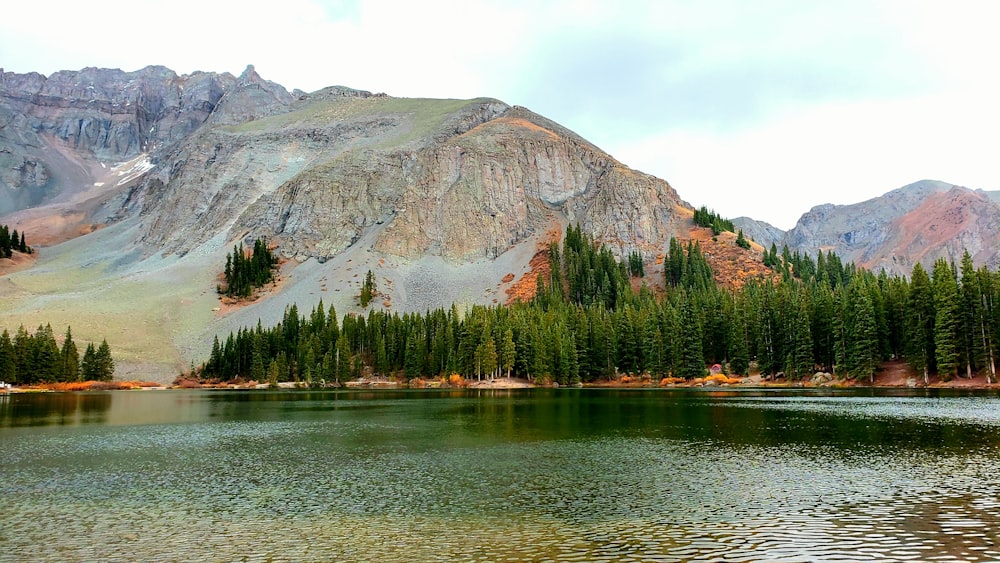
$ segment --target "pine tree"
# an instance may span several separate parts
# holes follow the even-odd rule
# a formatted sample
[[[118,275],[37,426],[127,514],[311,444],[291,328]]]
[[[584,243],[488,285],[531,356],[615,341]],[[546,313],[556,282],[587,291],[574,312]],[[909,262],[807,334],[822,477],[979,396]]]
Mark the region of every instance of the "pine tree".
[[[105,338],[98,348],[96,353],[97,371],[98,379],[102,381],[110,381],[113,377],[115,369],[115,364],[109,346]]]
[[[81,361],[81,374],[83,379],[89,381],[95,381],[100,379],[100,372],[97,357],[96,348],[92,342],[87,344],[87,347]]]
[[[737,234],[736,245],[741,248],[749,250],[751,247],[750,243],[745,237],[742,229],[739,229]]]
[[[80,360],[78,350],[75,343],[72,338],[71,330],[68,326],[66,332],[60,355],[61,359],[62,380],[67,381],[75,381],[79,380],[79,362]]]
[[[850,341],[848,349],[848,368],[851,374],[860,377],[867,377],[872,384],[874,380],[874,376],[878,366],[878,339],[874,308],[866,289],[858,284],[849,290],[850,324],[847,329]]]
[[[682,305],[681,314],[682,330],[681,335],[682,341],[680,371],[678,376],[687,379],[705,376],[705,365],[702,350],[702,333],[700,325],[690,299],[685,299]]]
[[[482,366],[482,371],[490,379],[494,378],[498,369],[498,356],[496,347],[493,339],[489,337],[484,344],[481,356]]]
[[[733,310],[733,318],[729,325],[730,329],[729,348],[729,356],[730,370],[734,373],[740,375],[749,375],[749,360],[748,339],[745,312],[738,307]]]
[[[936,361],[939,375],[946,381],[957,374],[959,366],[959,339],[957,333],[959,322],[960,308],[958,289],[954,270],[943,258],[937,260],[934,265],[932,278],[933,284],[935,313],[934,336]]]
[[[376,291],[374,273],[370,270],[368,270],[361,289],[360,300],[361,307],[367,307],[371,301]]]
[[[250,367],[250,379],[254,381],[263,381],[265,376],[264,346],[263,342],[263,338],[260,334],[256,334],[253,339],[252,357]]]
[[[11,383],[18,383],[16,367],[15,350],[8,330],[5,328],[0,336],[0,381]]]
[[[511,377],[511,371],[514,365],[516,354],[516,347],[512,330],[509,326],[505,331],[504,334],[500,357],[501,367],[505,371],[507,379]]]
[[[268,387],[274,389],[279,388],[280,372],[281,370],[277,360],[271,360],[268,365],[267,372]]]
[[[790,304],[791,310],[787,328],[789,332],[786,372],[791,379],[802,379],[810,374],[814,366],[812,347],[813,343],[807,302],[804,296],[796,296]]]
[[[993,276],[985,265],[977,271],[977,275],[980,292],[981,303],[980,314],[978,321],[979,325],[975,329],[982,341],[983,361],[987,369],[987,383],[996,383],[995,346],[996,341],[994,331],[995,324],[993,320],[997,315],[995,300],[998,288]]]
[[[336,353],[334,358],[336,378],[338,382],[348,381],[350,379],[351,363],[351,352],[347,335],[342,331],[336,345]]]
[[[961,260],[961,275],[959,333],[962,338],[960,342],[960,358],[965,367],[967,377],[971,379],[973,375],[973,371],[977,371],[984,363],[984,356],[983,341],[980,337],[980,327],[983,311],[982,298],[979,282],[971,256],[966,249]]]
[[[33,336],[32,349],[32,357],[30,361],[30,368],[36,380],[44,382],[49,381],[60,381],[62,373],[59,348],[50,325],[40,325]]]
[[[905,354],[908,362],[914,369],[923,373],[924,384],[929,384],[929,373],[936,369],[935,335],[935,309],[934,294],[930,278],[919,262],[914,266],[911,276],[911,281],[907,299],[906,336]]]

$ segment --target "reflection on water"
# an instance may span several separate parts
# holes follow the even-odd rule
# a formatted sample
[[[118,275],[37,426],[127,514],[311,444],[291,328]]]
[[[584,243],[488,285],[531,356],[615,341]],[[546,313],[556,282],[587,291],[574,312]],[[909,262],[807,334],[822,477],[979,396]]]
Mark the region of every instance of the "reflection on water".
[[[38,399],[39,395],[13,394],[0,396],[0,428],[16,426],[74,425],[106,422],[105,416],[112,403],[112,396],[108,393],[46,393],[44,399]]]
[[[1000,401],[994,396],[891,395],[866,393],[714,392],[573,389],[488,392],[424,391],[271,393],[183,391],[34,396],[0,403],[0,548],[0,559],[31,560],[463,561],[910,560],[995,560],[999,558],[1000,482],[995,476],[1000,448]],[[80,398],[105,397],[95,402],[86,415]]]

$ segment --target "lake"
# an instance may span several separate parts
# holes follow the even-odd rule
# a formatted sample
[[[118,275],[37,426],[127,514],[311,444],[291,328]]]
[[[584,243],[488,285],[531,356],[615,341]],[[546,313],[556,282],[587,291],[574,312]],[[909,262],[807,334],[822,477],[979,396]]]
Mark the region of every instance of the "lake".
[[[996,393],[870,390],[527,389],[517,390],[286,391],[282,392],[197,390],[24,394],[0,397],[0,560],[29,561],[633,561],[1000,560],[1000,400]]]

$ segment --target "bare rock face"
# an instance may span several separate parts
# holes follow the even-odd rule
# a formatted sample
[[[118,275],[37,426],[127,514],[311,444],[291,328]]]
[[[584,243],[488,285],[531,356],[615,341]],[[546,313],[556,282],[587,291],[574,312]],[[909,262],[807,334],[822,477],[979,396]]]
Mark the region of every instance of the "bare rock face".
[[[329,259],[367,236],[373,250],[407,258],[434,255],[456,262],[495,258],[525,239],[550,227],[554,217],[578,221],[584,229],[622,252],[638,249],[650,257],[662,251],[667,240],[678,233],[677,206],[685,206],[666,182],[630,169],[565,128],[521,108],[513,108],[496,100],[412,100],[375,96],[365,92],[328,89],[296,99],[287,112],[233,126],[214,125],[164,159],[160,172],[130,194],[122,208],[136,208],[144,218],[143,243],[162,251],[184,253],[223,230],[232,238],[268,237],[288,256]]]
[[[36,72],[22,75],[0,71],[0,213],[7,213],[57,199],[61,194],[79,192],[94,184],[104,169],[144,153],[154,155],[188,138],[214,114],[227,93],[255,88],[266,95],[250,97],[254,103],[252,110],[241,107],[250,102],[238,97],[225,105],[235,120],[263,114],[290,100],[292,96],[279,86],[261,81],[251,68],[238,79],[231,75],[201,72],[180,76],[165,67],[152,66],[133,72],[110,69],[87,68],[79,71],[59,71],[46,78]]]
[[[238,83],[231,75],[199,72],[188,76],[180,76],[165,67],[151,66],[134,72],[125,72],[115,69],[86,68],[80,71],[60,71],[46,78],[36,74],[22,75],[3,73],[0,79],[0,104],[18,112],[24,119],[23,124],[35,134],[51,137],[78,151],[86,151],[98,158],[121,161],[163,145],[168,145],[186,137],[204,123],[226,91],[231,89]]]
[[[1000,255],[996,250],[1000,241],[1000,207],[986,193],[937,181],[923,180],[861,203],[843,206],[827,204],[816,207],[801,217],[795,228],[788,232],[784,240],[790,249],[814,254],[817,249],[835,251],[840,257],[869,268],[908,275],[917,261],[929,267],[938,257],[958,261],[967,248],[977,264],[1000,265]]]

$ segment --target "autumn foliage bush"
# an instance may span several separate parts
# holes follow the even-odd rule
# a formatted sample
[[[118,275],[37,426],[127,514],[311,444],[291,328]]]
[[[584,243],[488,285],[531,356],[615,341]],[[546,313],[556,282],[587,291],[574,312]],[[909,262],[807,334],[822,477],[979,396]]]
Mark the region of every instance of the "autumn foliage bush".
[[[467,383],[464,377],[460,374],[456,373],[453,373],[449,376],[448,381],[449,385],[453,387],[464,387]]]
[[[678,384],[683,383],[686,381],[684,378],[676,377],[665,377],[660,380],[660,385],[663,386],[674,384]]]
[[[724,374],[713,374],[704,378],[704,382],[713,381],[718,384],[739,384],[742,380],[739,378],[730,377]]]
[[[89,381],[85,381],[81,382],[63,382],[39,384],[35,386],[36,388],[62,392],[75,391],[84,391],[91,390],[92,385],[97,382]]]

